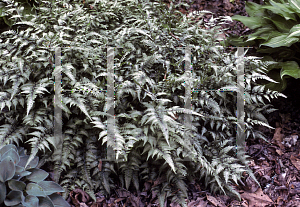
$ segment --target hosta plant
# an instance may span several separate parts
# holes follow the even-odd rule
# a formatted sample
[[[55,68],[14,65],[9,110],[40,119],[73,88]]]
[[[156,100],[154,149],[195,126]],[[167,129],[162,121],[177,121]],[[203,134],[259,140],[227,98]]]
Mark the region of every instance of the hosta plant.
[[[234,20],[240,21],[255,32],[245,37],[231,37],[226,40],[226,46],[232,45],[239,46],[259,46],[256,52],[263,53],[264,57],[261,61],[273,61],[273,64],[268,65],[268,76],[279,83],[269,83],[265,81],[260,81],[259,83],[264,84],[267,88],[281,92],[287,87],[287,79],[291,77],[296,79],[300,78],[300,31],[300,0],[278,0],[276,1],[270,0],[265,2],[265,5],[260,5],[253,2],[246,2],[246,10],[250,17],[236,15],[231,18]]]
[[[62,195],[66,198],[70,190],[81,188],[89,194],[92,200],[96,200],[96,191],[109,196],[116,183],[121,183],[122,187],[140,192],[147,181],[156,183],[148,191],[157,196],[162,207],[167,199],[186,206],[187,190],[187,182],[196,179],[201,182],[213,192],[220,192],[240,198],[239,194],[232,186],[240,184],[244,171],[257,181],[248,165],[248,155],[243,155],[237,158],[236,143],[236,81],[238,54],[228,54],[218,43],[218,35],[222,33],[219,24],[227,22],[230,18],[211,19],[209,23],[203,24],[202,20],[194,24],[184,15],[173,9],[179,6],[171,3],[169,9],[162,2],[142,0],[101,0],[88,0],[84,5],[77,1],[41,1],[37,16],[25,16],[21,18],[17,8],[6,11],[11,18],[19,20],[14,25],[17,30],[12,30],[2,33],[0,37],[0,101],[0,126],[0,143],[6,143],[22,141],[24,146],[30,149],[31,158],[39,153],[43,158],[39,164],[50,162],[54,163],[54,170],[62,176],[58,183],[67,191]],[[245,118],[246,138],[266,138],[253,126],[258,125],[269,126],[263,114],[274,111],[266,101],[284,94],[269,90],[254,83],[258,79],[273,81],[264,74],[269,62],[261,62],[257,57],[245,57]],[[62,47],[62,125],[63,138],[61,146],[56,145],[58,138],[54,136],[53,128],[54,70],[54,56],[53,47]],[[116,162],[103,160],[101,147],[108,142],[108,130],[107,111],[114,106],[115,129],[114,144],[110,144],[116,152],[116,156],[123,157],[124,161]],[[114,105],[107,104],[106,99],[107,60],[111,53],[107,54],[108,46],[116,47],[114,53],[114,76],[115,87]],[[188,79],[192,86],[191,110],[185,109],[187,76],[185,69],[185,49],[188,45],[191,49],[192,75]],[[184,114],[191,114],[191,128],[184,124]]]
[[[49,174],[43,170],[36,167],[40,158],[36,157],[25,168],[29,155],[24,154],[24,148],[22,147],[17,148],[15,145],[9,144],[4,146],[0,150],[0,206],[22,206],[27,207],[50,206],[54,206],[67,207],[71,206],[59,195],[55,193],[60,192],[64,192],[64,190],[56,183],[52,181],[45,181]]]

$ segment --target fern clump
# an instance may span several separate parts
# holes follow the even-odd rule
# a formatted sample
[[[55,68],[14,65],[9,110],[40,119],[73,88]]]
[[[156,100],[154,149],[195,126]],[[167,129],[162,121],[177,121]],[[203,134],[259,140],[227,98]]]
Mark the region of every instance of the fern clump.
[[[256,180],[253,174],[247,165],[247,155],[236,157],[235,145],[236,107],[236,80],[238,56],[226,52],[217,42],[216,36],[221,30],[212,18],[210,24],[204,24],[209,29],[203,29],[203,20],[193,25],[187,17],[173,8],[178,6],[171,3],[169,8],[160,2],[143,0],[109,1],[89,0],[84,5],[77,1],[42,1],[37,9],[39,16],[20,16],[17,4],[7,11],[8,16],[16,19],[15,29],[2,33],[0,37],[1,57],[0,65],[1,99],[1,123],[0,143],[4,144],[21,141],[30,144],[31,156],[39,154],[44,156],[39,166],[46,162],[54,162],[56,171],[62,175],[60,183],[67,191],[79,187],[87,191],[92,199],[96,200],[94,193],[98,191],[108,195],[117,179],[128,189],[133,186],[137,191],[141,190],[142,183],[150,179],[159,181],[151,190],[156,191],[162,207],[166,198],[171,196],[173,200],[185,207],[187,195],[186,179],[205,178],[205,185],[213,192],[219,191],[231,195],[240,196],[233,188],[246,172]],[[268,99],[284,95],[256,85],[255,80],[259,78],[271,81],[265,74],[265,65],[254,57],[245,57],[246,100],[245,111],[246,138],[265,138],[252,127],[258,124],[270,127],[262,114],[274,110],[264,103],[263,98]],[[108,142],[108,111],[112,106],[107,104],[105,91],[107,90],[107,47],[118,47],[114,51],[114,64],[115,100],[114,104],[115,126],[113,147],[118,157],[123,158],[124,162],[105,161],[101,155],[104,144]],[[62,129],[63,133],[62,152],[52,154],[56,147],[57,139],[53,134],[53,108],[55,74],[53,70],[54,52],[50,47],[62,47]],[[189,79],[193,90],[191,102],[191,111],[185,108],[185,99],[187,74],[185,70],[185,50],[188,46],[191,50],[192,74]],[[192,114],[190,127],[184,123],[184,114]],[[218,90],[226,87],[232,90],[226,92]],[[19,25],[26,26],[21,29]]]

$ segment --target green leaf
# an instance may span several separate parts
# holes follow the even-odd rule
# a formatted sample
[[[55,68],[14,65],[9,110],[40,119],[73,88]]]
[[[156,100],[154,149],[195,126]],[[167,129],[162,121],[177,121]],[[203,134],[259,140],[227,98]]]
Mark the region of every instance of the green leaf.
[[[264,8],[263,10],[262,5],[258,4],[253,2],[247,1],[245,7],[245,9],[249,16],[253,16],[260,17],[264,16]]]
[[[225,46],[231,46],[229,45],[240,46],[251,46],[255,44],[255,41],[251,40],[252,41],[246,41],[246,38],[242,37],[233,36],[227,39],[225,39]]]
[[[285,34],[281,35],[277,37],[275,37],[266,42],[260,45],[263,45],[268,46],[274,48],[284,46],[289,47],[293,44],[299,41],[299,38],[294,38],[292,37],[288,38],[288,34]]]
[[[298,13],[298,15],[300,18],[299,14],[300,14],[299,10],[300,12],[300,1],[298,0],[288,0],[290,6],[292,10],[294,10],[297,15]]]
[[[298,37],[300,37],[300,24],[296,24],[298,25],[294,25],[290,30],[289,33],[290,33],[288,37],[286,38],[295,37],[293,36]]]
[[[293,26],[294,26],[294,22],[285,20],[283,17],[277,16],[275,16],[271,18],[267,17],[263,17],[266,19],[270,20],[277,28],[281,33],[288,33]]]
[[[285,90],[287,86],[287,81],[285,80],[289,77],[284,76],[282,80],[280,77],[280,74],[278,74],[278,78],[277,79],[273,78],[275,80],[280,83],[271,83],[273,82],[266,84],[265,85],[266,89],[269,89],[275,91],[281,92]]]
[[[31,195],[27,195],[22,203],[25,207],[38,207],[39,205],[39,199],[35,196]]]
[[[233,20],[241,21],[243,24],[251,29],[256,29],[262,26],[263,26],[265,21],[260,17],[247,17],[239,15],[234,15],[234,16],[230,18]]]
[[[13,21],[6,16],[1,17],[3,18],[5,23],[10,27],[13,27],[11,26],[15,23]]]
[[[247,38],[246,42],[252,41],[256,39],[259,39],[268,40],[269,38],[270,33],[274,32],[276,32],[277,35],[274,36],[278,36],[278,33],[280,34],[282,33],[280,33],[276,31],[274,31],[274,28],[273,27],[268,25],[268,27],[265,27],[261,28],[255,32],[251,34],[248,35],[248,40]]]
[[[275,14],[277,14],[284,18],[286,19],[284,20],[289,20],[291,19],[295,21],[297,21],[296,18],[295,14],[291,11],[288,9],[286,5],[281,3],[277,3],[271,0],[270,1],[270,3],[273,5],[268,5],[262,6],[262,8],[267,9],[271,11]]]
[[[27,3],[23,3],[22,5],[24,6],[23,12],[23,16],[28,15],[30,14],[35,15],[35,11],[34,7],[30,7],[32,6],[28,3],[28,0],[27,1]]]
[[[5,15],[4,11],[3,11],[5,8],[5,4],[2,2],[0,2],[0,17],[4,17]]]
[[[286,61],[288,62],[283,62],[281,63],[282,69],[280,73],[280,77],[283,78],[284,75],[287,75],[297,79],[300,78],[300,69],[298,63],[294,61]]]

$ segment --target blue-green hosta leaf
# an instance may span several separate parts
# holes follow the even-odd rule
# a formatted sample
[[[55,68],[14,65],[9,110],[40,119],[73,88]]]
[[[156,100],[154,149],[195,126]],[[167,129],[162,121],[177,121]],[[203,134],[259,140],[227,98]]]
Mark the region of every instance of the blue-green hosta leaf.
[[[20,159],[19,155],[18,154],[14,149],[10,149],[9,151],[5,152],[1,158],[2,161],[5,157],[9,157],[12,158],[13,162],[14,160],[14,164],[15,164],[19,163]]]
[[[18,191],[10,191],[6,197],[4,201],[4,204],[7,206],[14,206],[20,203],[21,203],[22,199],[24,198],[23,193],[24,192]]]
[[[14,162],[14,160],[10,157],[5,157],[5,158],[1,160],[0,165],[0,182],[4,182],[3,183],[10,179],[14,176],[16,168]]]
[[[25,207],[38,207],[39,205],[39,199],[35,196],[31,195],[27,195],[22,203]]]
[[[41,188],[42,186],[43,192],[44,190],[45,195],[50,195],[57,192],[64,192],[64,189],[58,184],[52,181],[41,181],[37,183]]]
[[[49,173],[48,173],[45,171],[41,169],[34,168],[32,169],[28,169],[28,171],[33,172],[30,175],[26,176],[26,180],[27,179],[33,182],[38,182],[42,181],[48,177]]]
[[[54,207],[54,205],[50,198],[47,196],[43,197],[39,197],[39,207]]]
[[[11,179],[13,180],[9,180],[8,183],[8,185],[11,190],[22,191],[25,189],[26,185],[24,182],[15,180]]]
[[[53,194],[48,196],[52,201],[55,207],[70,207],[69,203],[64,200],[60,195],[53,193]],[[104,180],[106,180],[105,178]]]
[[[38,196],[45,197],[46,195],[46,193],[45,193],[43,188],[39,185],[34,183],[29,183],[28,185],[27,183],[26,189],[26,193],[29,195]]]
[[[4,146],[0,149],[0,157],[5,153],[10,150],[12,149],[16,151],[17,152],[18,151],[15,145],[11,144],[8,144]]]
[[[288,36],[288,34],[285,34],[281,35],[277,37],[275,37],[266,42],[260,45],[263,45],[268,46],[274,48],[284,46],[289,47],[293,44],[299,41],[299,38],[292,38],[294,37],[287,38]]]

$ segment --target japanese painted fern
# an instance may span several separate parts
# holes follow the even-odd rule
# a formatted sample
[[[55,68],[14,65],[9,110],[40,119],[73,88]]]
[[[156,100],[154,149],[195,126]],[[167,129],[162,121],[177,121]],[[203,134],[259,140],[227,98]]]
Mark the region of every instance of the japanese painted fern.
[[[206,24],[207,30],[202,29],[203,20],[194,25],[186,16],[175,10],[172,3],[168,9],[163,3],[138,0],[87,0],[84,5],[77,1],[42,1],[38,9],[38,16],[20,16],[22,8],[12,3],[6,3],[11,9],[6,12],[15,22],[12,29],[1,34],[0,87],[1,112],[0,119],[0,145],[23,142],[30,148],[31,154],[43,156],[40,166],[49,161],[55,162],[55,168],[62,176],[59,184],[68,191],[80,186],[96,201],[94,193],[100,191],[104,194],[110,194],[117,179],[128,189],[133,187],[139,192],[143,182],[156,181],[151,190],[156,191],[162,207],[166,198],[170,197],[174,201],[186,207],[187,189],[186,179],[203,179],[212,192],[220,191],[227,194],[240,197],[233,188],[246,172],[256,180],[253,174],[247,165],[247,154],[240,161],[236,156],[235,146],[236,106],[236,90],[237,53],[228,55],[222,47],[217,45],[216,35],[219,31],[217,25]],[[274,110],[264,103],[263,98],[268,99],[284,95],[256,85],[255,80],[262,79],[273,81],[265,75],[265,63],[254,57],[245,57],[246,100],[245,111],[246,138],[266,138],[252,127],[258,124],[270,127],[263,114]],[[126,160],[118,163],[103,160],[103,146],[107,141],[107,116],[106,112],[109,107],[105,100],[107,68],[107,57],[106,50],[107,46],[116,47],[114,54],[115,103],[114,108],[116,125],[114,150]],[[62,154],[51,156],[56,146],[53,130],[54,68],[54,51],[50,47],[62,47],[62,100],[63,146]],[[186,74],[184,70],[185,46],[191,46],[192,62],[192,89],[200,91],[192,93],[192,110],[184,109]],[[192,115],[192,128],[188,128],[184,123],[184,113]],[[216,91],[225,87],[232,87],[231,91]]]

